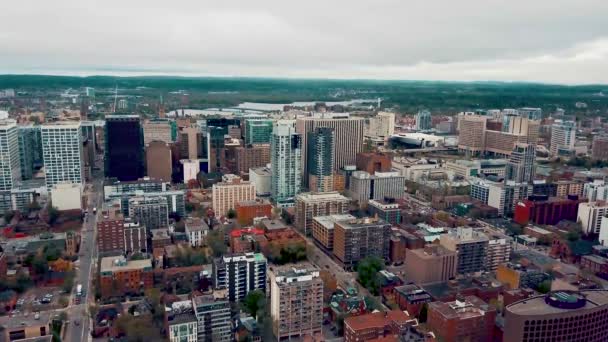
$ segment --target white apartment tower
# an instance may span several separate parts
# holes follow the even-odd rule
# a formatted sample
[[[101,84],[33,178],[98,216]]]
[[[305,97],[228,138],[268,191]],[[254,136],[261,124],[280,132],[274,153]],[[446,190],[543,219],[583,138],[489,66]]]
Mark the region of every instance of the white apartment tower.
[[[83,154],[81,124],[69,122],[58,122],[60,123],[41,125],[41,134],[43,157],[47,188],[51,188],[55,185],[61,183],[84,184],[83,161]]]
[[[7,191],[12,189],[17,181],[21,180],[21,172],[19,148],[19,144],[18,129],[15,120],[9,119],[0,120],[0,173],[0,191]]]
[[[271,184],[271,196],[274,202],[280,207],[286,207],[293,206],[295,196],[301,191],[302,159],[302,135],[296,132],[296,120],[279,120],[274,124],[271,139],[271,167],[272,171]]]
[[[505,171],[506,180],[513,181],[517,183],[529,183],[533,181],[535,172],[535,145],[522,143],[516,143],[510,156]]]
[[[576,127],[574,122],[569,121],[565,122],[557,122],[552,126],[551,133],[551,138],[550,151],[554,156],[564,152],[568,153],[574,150],[575,141],[576,135]]]

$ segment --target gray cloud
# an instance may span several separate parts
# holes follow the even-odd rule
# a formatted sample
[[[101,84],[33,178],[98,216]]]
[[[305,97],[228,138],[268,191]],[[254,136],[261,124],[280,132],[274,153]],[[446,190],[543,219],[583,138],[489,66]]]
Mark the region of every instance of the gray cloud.
[[[157,0],[53,1],[23,0],[0,5],[0,73],[137,74],[223,75],[340,78],[373,78],[451,80],[507,80],[567,83],[608,83],[608,26],[605,22],[608,11],[608,2],[601,0],[537,0],[531,1],[473,0],[449,1],[427,0],[344,0],[295,2],[278,0],[256,1]]]

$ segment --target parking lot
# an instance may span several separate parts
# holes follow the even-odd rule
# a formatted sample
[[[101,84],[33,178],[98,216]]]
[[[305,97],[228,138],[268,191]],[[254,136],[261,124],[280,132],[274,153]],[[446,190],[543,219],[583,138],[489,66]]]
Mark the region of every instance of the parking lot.
[[[19,297],[16,308],[12,313],[13,314],[25,313],[42,311],[53,310],[63,308],[69,299],[69,294],[63,294],[61,288],[32,288]]]

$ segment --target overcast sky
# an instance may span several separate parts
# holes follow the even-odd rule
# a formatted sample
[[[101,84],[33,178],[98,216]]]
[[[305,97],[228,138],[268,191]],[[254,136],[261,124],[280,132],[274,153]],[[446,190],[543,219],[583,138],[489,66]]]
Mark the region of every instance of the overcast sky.
[[[301,1],[279,0],[214,1],[200,0],[107,0],[99,1],[77,0],[9,0],[0,2],[0,73],[160,75],[211,76],[239,76],[437,80],[478,80],[533,81],[574,84],[593,83],[608,83],[608,0],[349,0],[311,0]]]

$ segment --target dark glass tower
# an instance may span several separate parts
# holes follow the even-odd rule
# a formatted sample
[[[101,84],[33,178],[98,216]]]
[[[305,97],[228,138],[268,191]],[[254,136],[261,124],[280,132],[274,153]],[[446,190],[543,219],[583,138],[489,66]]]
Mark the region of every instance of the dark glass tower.
[[[143,135],[140,119],[138,115],[106,115],[105,134],[105,171],[106,177],[114,177],[121,181],[131,181],[136,180],[144,176]]]
[[[307,158],[307,163],[309,179],[309,185],[310,191],[317,192],[333,191],[333,173],[334,155],[335,133],[333,128],[327,127],[320,127],[308,133],[307,148],[309,152]]]

